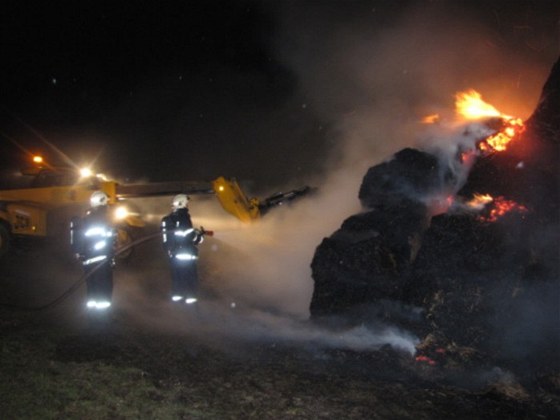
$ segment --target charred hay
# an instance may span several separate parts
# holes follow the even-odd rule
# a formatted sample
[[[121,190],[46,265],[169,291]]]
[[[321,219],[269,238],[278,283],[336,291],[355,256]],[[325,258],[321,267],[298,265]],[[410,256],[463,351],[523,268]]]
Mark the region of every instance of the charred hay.
[[[364,176],[359,192],[359,198],[364,208],[374,208],[391,209],[395,207],[400,207],[403,200],[410,200],[419,201],[419,197],[424,197],[440,191],[454,177],[449,169],[442,165],[437,157],[430,153],[411,148],[404,148],[387,161],[370,168]]]
[[[545,85],[537,108],[526,122],[527,129],[505,152],[479,156],[464,185],[455,196],[456,201],[463,202],[478,194],[490,194],[518,204],[516,209],[492,221],[488,216],[494,203],[478,214],[451,207],[446,214],[430,217],[430,212],[422,202],[422,197],[446,193],[454,182],[453,172],[440,163],[437,155],[409,148],[396,153],[391,159],[369,169],[363,179],[358,196],[365,211],[345,220],[340,228],[318,246],[311,264],[315,286],[310,308],[312,318],[319,319],[334,315],[359,317],[352,322],[370,322],[371,311],[355,311],[355,309],[389,300],[420,308],[424,316],[414,325],[406,325],[422,337],[437,337],[434,347],[454,349],[459,359],[470,352],[457,349],[472,349],[471,353],[485,354],[494,360],[511,361],[514,366],[531,355],[533,366],[544,364],[560,370],[554,350],[560,348],[560,314],[558,308],[560,273],[560,177],[558,171],[560,158],[560,59]]]
[[[413,239],[419,237],[427,222],[427,208],[421,203],[403,199],[398,204],[394,204],[390,214],[382,210],[374,209],[368,212],[352,216],[344,221],[340,229],[329,238],[325,238],[317,249],[311,265],[315,281],[315,286],[311,304],[311,313],[315,316],[340,314],[347,312],[357,305],[373,302],[383,299],[399,299],[403,285],[402,273],[409,269],[412,258],[416,252],[417,245]]]

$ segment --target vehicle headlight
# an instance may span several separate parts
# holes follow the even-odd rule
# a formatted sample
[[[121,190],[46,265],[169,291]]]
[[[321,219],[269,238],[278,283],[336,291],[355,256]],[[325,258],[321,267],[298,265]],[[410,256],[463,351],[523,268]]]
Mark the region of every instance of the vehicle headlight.
[[[87,167],[84,167],[80,169],[80,176],[83,178],[87,178],[92,176],[93,174],[92,170],[91,169]]]
[[[129,213],[128,209],[124,206],[120,206],[115,209],[114,216],[116,220],[122,220],[128,217],[130,213]]]

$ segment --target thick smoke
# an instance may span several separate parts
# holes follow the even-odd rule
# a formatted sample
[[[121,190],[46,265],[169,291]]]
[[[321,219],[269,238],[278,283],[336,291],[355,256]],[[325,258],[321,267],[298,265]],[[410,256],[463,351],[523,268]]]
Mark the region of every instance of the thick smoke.
[[[281,8],[279,54],[298,76],[304,104],[334,128],[326,135],[330,141],[330,154],[310,184],[319,188],[318,195],[271,212],[256,226],[234,228],[222,233],[217,228],[215,250],[219,256],[221,246],[231,247],[231,258],[217,257],[226,268],[227,290],[233,302],[238,299],[251,306],[305,318],[313,287],[309,265],[316,247],[324,237],[330,235],[346,217],[360,211],[357,192],[366,170],[404,147],[415,146],[436,150],[457,176],[456,192],[466,180],[469,166],[457,165],[456,154],[460,148],[474,148],[474,142],[490,134],[481,126],[439,126],[437,134],[427,132],[419,122],[421,116],[435,112],[452,114],[455,93],[470,88],[480,90],[488,100],[506,113],[526,118],[534,108],[551,62],[516,43],[507,43],[505,34],[477,19],[476,12],[465,17],[459,10],[434,9],[421,2],[420,6],[393,10],[376,9],[350,12],[342,6],[327,7],[291,4]]]
[[[551,64],[556,58],[558,46],[554,31],[530,14],[508,13],[504,2],[487,2],[484,8],[466,4],[418,1],[414,2],[355,2],[353,7],[335,3],[326,8],[321,5],[292,4],[283,8],[282,37],[277,41],[280,54],[299,75],[303,95],[309,107],[334,125],[332,154],[324,168],[326,175],[336,179],[342,171],[351,189],[358,185],[366,169],[404,147],[436,140],[439,148],[456,147],[457,135],[438,127],[437,136],[426,132],[419,122],[424,115],[438,113],[446,121],[453,120],[454,97],[457,92],[472,88],[481,92],[487,100],[505,113],[523,118],[528,117],[534,108]],[[536,36],[539,32],[542,50],[539,55],[529,46]],[[521,20],[531,29],[529,34],[514,33]],[[547,10],[543,3],[541,13]]]
[[[358,189],[367,168],[378,163],[404,147],[436,148],[451,168],[456,164],[453,160],[459,147],[472,146],[479,133],[465,134],[465,127],[455,125],[432,127],[429,132],[419,122],[422,116],[435,112],[452,114],[455,92],[470,88],[479,89],[499,110],[526,118],[536,103],[549,63],[525,50],[511,52],[519,45],[497,45],[503,34],[473,14],[465,19],[463,13],[420,2],[420,6],[392,8],[382,2],[376,8],[357,2],[352,12],[342,4],[321,5],[308,2],[283,4],[279,9],[278,55],[298,77],[301,99],[307,110],[314,113],[332,129],[325,134],[329,156],[307,182],[319,190],[315,195],[271,211],[257,223],[247,226],[226,215],[213,199],[193,197],[191,211],[195,224],[216,232],[201,245],[200,279],[222,305],[215,309],[213,320],[222,318],[227,326],[224,330],[264,337],[318,339],[326,342],[328,336],[318,330],[294,328],[293,319],[306,320],[313,287],[310,265],[315,249],[322,239],[337,229],[345,218],[360,211]],[[393,331],[389,335],[357,336],[351,332],[347,339],[375,347],[384,342],[409,349],[414,341]],[[158,208],[150,212],[156,220],[169,210],[166,203],[159,201]],[[456,190],[466,178],[466,167],[455,167],[459,179]],[[244,310],[244,319],[230,320],[231,314]],[[341,337],[332,335],[331,345],[341,345]],[[166,265],[162,262],[155,276],[161,277]],[[286,189],[299,187],[286,181]],[[138,294],[145,293],[144,288],[138,287]],[[484,15],[493,15],[489,9]]]
[[[476,88],[502,112],[526,118],[535,106],[550,65],[545,54],[536,54],[516,39],[509,38],[504,22],[509,15],[501,15],[501,25],[497,30],[495,13],[505,13],[501,8],[465,10],[422,2],[392,7],[383,2],[379,3],[332,4],[328,7],[308,2],[284,4],[280,9],[278,52],[284,61],[298,76],[302,96],[308,108],[330,122],[333,129],[328,135],[332,143],[329,155],[317,177],[309,180],[310,184],[319,188],[319,194],[285,208],[272,211],[258,225],[223,235],[224,240],[240,248],[251,262],[249,270],[242,266],[236,276],[255,300],[305,317],[312,289],[309,264],[316,247],[324,237],[330,235],[346,217],[360,210],[357,193],[366,169],[406,146],[437,147],[451,168],[458,148],[465,145],[471,147],[480,134],[472,125],[470,135],[465,135],[465,127],[436,127],[437,135],[428,132],[419,122],[420,118],[435,111],[452,118],[455,92]],[[455,167],[459,173],[457,190],[466,178],[465,167]],[[216,239],[222,238],[218,229]]]
[[[253,224],[245,225],[223,211],[213,196],[191,196],[190,208],[194,225],[213,231],[213,236],[207,236],[200,246],[199,274],[202,288],[200,308],[194,312],[181,305],[171,305],[169,301],[170,272],[157,230],[157,223],[169,210],[170,197],[131,200],[130,205],[145,215],[155,236],[138,246],[130,262],[119,264],[115,271],[115,306],[129,314],[129,322],[144,328],[150,328],[160,331],[195,334],[202,340],[214,341],[219,337],[273,343],[289,343],[293,345],[308,345],[314,348],[343,348],[357,350],[374,350],[388,344],[400,351],[412,354],[417,340],[412,335],[384,325],[333,332],[313,325],[308,320],[308,308],[313,287],[309,265],[316,245],[323,235],[321,225],[333,230],[344,213],[330,212],[331,221],[325,219],[320,223],[314,222],[314,206],[318,201],[337,209],[336,200],[329,201],[329,197],[317,197],[275,209]]]
[[[377,348],[386,342],[411,352],[415,341],[409,335],[389,329],[377,331],[351,331],[344,335],[330,334],[299,323],[307,319],[313,286],[310,265],[315,249],[322,239],[337,229],[345,218],[360,211],[358,192],[361,181],[368,168],[380,162],[404,147],[438,143],[438,148],[456,150],[452,137],[428,134],[419,122],[425,114],[452,112],[454,93],[470,88],[477,89],[499,109],[512,115],[527,117],[534,107],[551,62],[549,37],[540,38],[533,33],[540,30],[529,17],[526,23],[535,31],[523,34],[513,33],[511,18],[502,7],[507,1],[471,9],[466,4],[453,7],[443,2],[414,2],[280,2],[270,8],[277,19],[276,47],[277,58],[296,75],[299,91],[295,94],[306,111],[325,123],[325,145],[318,155],[328,157],[320,162],[308,162],[317,170],[305,181],[319,191],[314,195],[270,211],[260,222],[247,226],[226,215],[213,198],[193,197],[191,209],[194,224],[216,232],[200,246],[200,279],[209,296],[219,302],[203,324],[205,331],[219,330],[242,336],[254,335],[269,340],[273,337],[286,340],[314,340],[325,345],[355,348]],[[163,308],[170,282],[168,269],[160,245],[153,241],[139,247],[135,265],[116,267],[116,306],[122,306],[134,313],[143,324],[150,323],[157,327],[184,328],[191,318],[172,316]],[[154,225],[168,211],[170,197],[139,202],[139,207]],[[298,187],[286,179],[285,190]],[[528,42],[540,39],[541,45],[535,47]],[[241,310],[243,317],[231,318]]]

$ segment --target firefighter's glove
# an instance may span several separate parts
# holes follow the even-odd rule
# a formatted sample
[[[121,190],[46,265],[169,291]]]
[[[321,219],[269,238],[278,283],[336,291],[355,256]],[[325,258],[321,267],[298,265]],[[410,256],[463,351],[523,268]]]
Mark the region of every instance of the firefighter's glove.
[[[192,241],[194,245],[197,245],[199,242],[202,235],[201,231],[200,230],[195,228],[194,230],[194,234],[192,238]]]

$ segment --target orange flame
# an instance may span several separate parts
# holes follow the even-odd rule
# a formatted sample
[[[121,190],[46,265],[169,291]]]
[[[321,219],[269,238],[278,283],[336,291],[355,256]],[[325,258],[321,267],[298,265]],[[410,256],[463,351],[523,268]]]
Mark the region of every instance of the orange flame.
[[[502,151],[506,150],[508,144],[516,135],[521,133],[524,131],[525,127],[521,119],[517,118],[511,118],[507,120],[504,120],[504,128],[499,132],[489,137],[482,142],[479,146],[481,150],[485,151],[489,149],[497,151]]]
[[[421,121],[424,124],[434,124],[438,122],[439,122],[440,118],[439,114],[430,114],[432,115],[428,115],[422,118]]]
[[[482,100],[481,94],[474,90],[470,90],[466,92],[460,92],[456,94],[456,100],[455,104],[457,113],[467,119],[472,120],[493,117],[501,117],[502,115],[496,108]]]
[[[488,194],[474,194],[473,198],[469,201],[466,203],[468,207],[479,210],[482,210],[486,205],[487,204],[493,201],[493,198]]]
[[[478,147],[482,152],[504,151],[513,138],[524,131],[525,127],[521,119],[512,117],[502,113],[493,106],[484,101],[479,93],[474,90],[468,90],[470,91],[457,93],[456,98],[456,110],[458,114],[469,120],[475,120],[493,118],[498,118],[501,122],[502,126],[498,132],[490,136],[479,143]]]
[[[480,221],[491,222],[495,222],[501,217],[510,212],[515,211],[523,213],[527,212],[529,210],[524,206],[519,204],[514,201],[505,199],[504,197],[498,197],[494,199],[489,196],[487,196],[491,198],[492,204],[492,208],[489,213],[485,216],[480,216]]]

